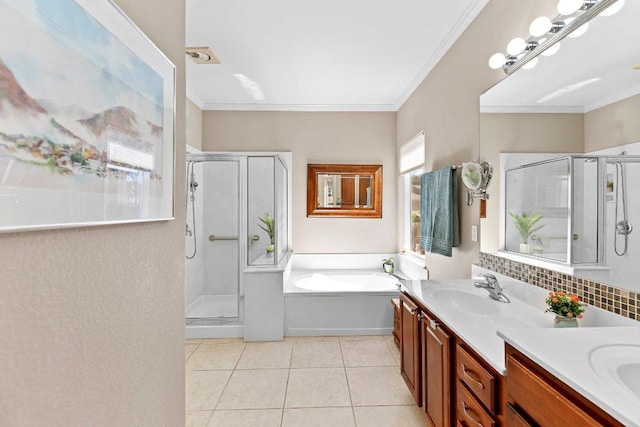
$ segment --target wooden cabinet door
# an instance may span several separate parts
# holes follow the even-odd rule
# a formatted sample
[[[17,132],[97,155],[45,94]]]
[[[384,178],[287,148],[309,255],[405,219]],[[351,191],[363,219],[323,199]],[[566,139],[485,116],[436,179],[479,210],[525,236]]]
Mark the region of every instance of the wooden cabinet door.
[[[401,359],[401,374],[414,398],[417,404],[420,405],[420,353],[419,324],[418,320],[419,312],[418,306],[405,295],[401,293],[400,298],[400,326],[401,332],[400,337]]]
[[[422,347],[422,408],[428,421],[432,427],[448,427],[452,425],[453,414],[451,406],[452,396],[451,346],[452,342],[450,335],[446,333],[436,320],[422,312],[420,321],[421,325]]]

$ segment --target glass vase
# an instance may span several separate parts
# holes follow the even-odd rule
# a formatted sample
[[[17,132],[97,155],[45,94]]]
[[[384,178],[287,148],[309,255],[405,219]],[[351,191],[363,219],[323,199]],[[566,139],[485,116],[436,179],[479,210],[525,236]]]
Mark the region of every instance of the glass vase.
[[[570,318],[556,315],[554,319],[554,328],[560,328],[579,327],[578,320],[578,319],[574,317]]]

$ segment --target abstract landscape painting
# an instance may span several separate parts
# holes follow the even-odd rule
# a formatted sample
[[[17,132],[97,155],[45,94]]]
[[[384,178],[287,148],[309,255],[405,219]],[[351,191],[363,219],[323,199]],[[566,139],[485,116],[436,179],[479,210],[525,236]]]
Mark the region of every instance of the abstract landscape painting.
[[[163,219],[172,217],[173,163],[173,123],[174,67],[108,0],[0,0],[0,231]],[[112,33],[110,26],[119,30]]]

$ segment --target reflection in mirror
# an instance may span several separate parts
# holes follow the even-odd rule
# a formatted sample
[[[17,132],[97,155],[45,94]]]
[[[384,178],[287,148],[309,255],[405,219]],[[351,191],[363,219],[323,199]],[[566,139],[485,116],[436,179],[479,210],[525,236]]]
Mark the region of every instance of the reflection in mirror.
[[[371,203],[373,184],[373,175],[345,174],[318,174],[317,179],[318,188],[317,191],[317,208],[331,208],[335,207],[346,208],[350,208],[371,207]]]
[[[307,216],[371,217],[380,218],[382,211],[382,165],[317,165],[309,164],[308,168],[307,199]]]
[[[622,174],[626,183],[627,220],[633,223],[633,209],[640,209],[640,200],[636,200],[634,189],[640,185],[640,175],[634,177],[636,167],[640,172],[640,165],[631,159],[640,152],[640,98],[640,70],[634,69],[640,59],[640,44],[627,42],[640,39],[640,2],[627,2],[617,15],[595,18],[584,35],[575,39],[564,39],[557,54],[541,58],[534,69],[517,71],[481,96],[481,132],[480,157],[502,168],[501,153],[546,153],[546,159],[564,157],[568,154],[586,154],[596,156],[617,156],[626,150],[629,160],[570,163],[573,173],[574,197],[557,204],[550,205],[559,189],[561,194],[567,185],[571,191],[572,179],[558,179],[563,173],[535,173],[526,179],[522,191],[528,204],[513,214],[543,214],[537,225],[546,224],[533,234],[529,247],[519,248],[522,238],[516,229],[505,202],[505,170],[496,170],[489,191],[502,196],[488,200],[487,217],[481,221],[481,252],[494,253],[505,248],[502,237],[510,226],[512,235],[509,250],[513,252],[532,251],[522,256],[525,263],[534,258],[554,258],[556,252],[564,259],[572,252],[571,259],[593,260],[599,244],[601,251],[600,269],[576,269],[573,275],[640,292],[640,285],[633,274],[633,266],[640,262],[640,233],[618,234],[616,223],[624,220],[622,203],[618,201],[618,214],[614,200],[622,199]],[[551,237],[562,237],[550,222],[566,204],[578,230],[570,235],[565,227],[564,237],[556,242]],[[528,161],[525,156],[518,165],[540,161],[539,156]],[[628,251],[620,257],[614,249],[624,250],[625,238]],[[603,203],[597,207],[596,197],[602,191]],[[616,172],[616,163],[624,164],[623,173]],[[585,245],[586,240],[599,241],[596,245]],[[602,216],[600,220],[593,219],[596,212]],[[613,189],[617,179],[619,189]]]

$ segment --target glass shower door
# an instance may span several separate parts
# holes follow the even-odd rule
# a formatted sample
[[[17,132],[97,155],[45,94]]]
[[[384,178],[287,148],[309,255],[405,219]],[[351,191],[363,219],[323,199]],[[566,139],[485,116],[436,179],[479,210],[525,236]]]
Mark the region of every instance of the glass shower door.
[[[198,179],[198,167],[201,168],[202,182],[195,186],[188,182],[188,192],[195,192],[196,204],[202,205],[202,216],[195,216],[195,227],[191,226],[197,237],[197,249],[196,256],[187,262],[187,301],[186,313],[187,319],[212,319],[239,318],[239,308],[240,221],[241,214],[240,195],[240,161],[235,159],[229,160],[205,160],[196,164],[196,173],[187,178],[190,182],[192,178]],[[196,277],[200,274],[203,280],[190,280],[189,271]]]

